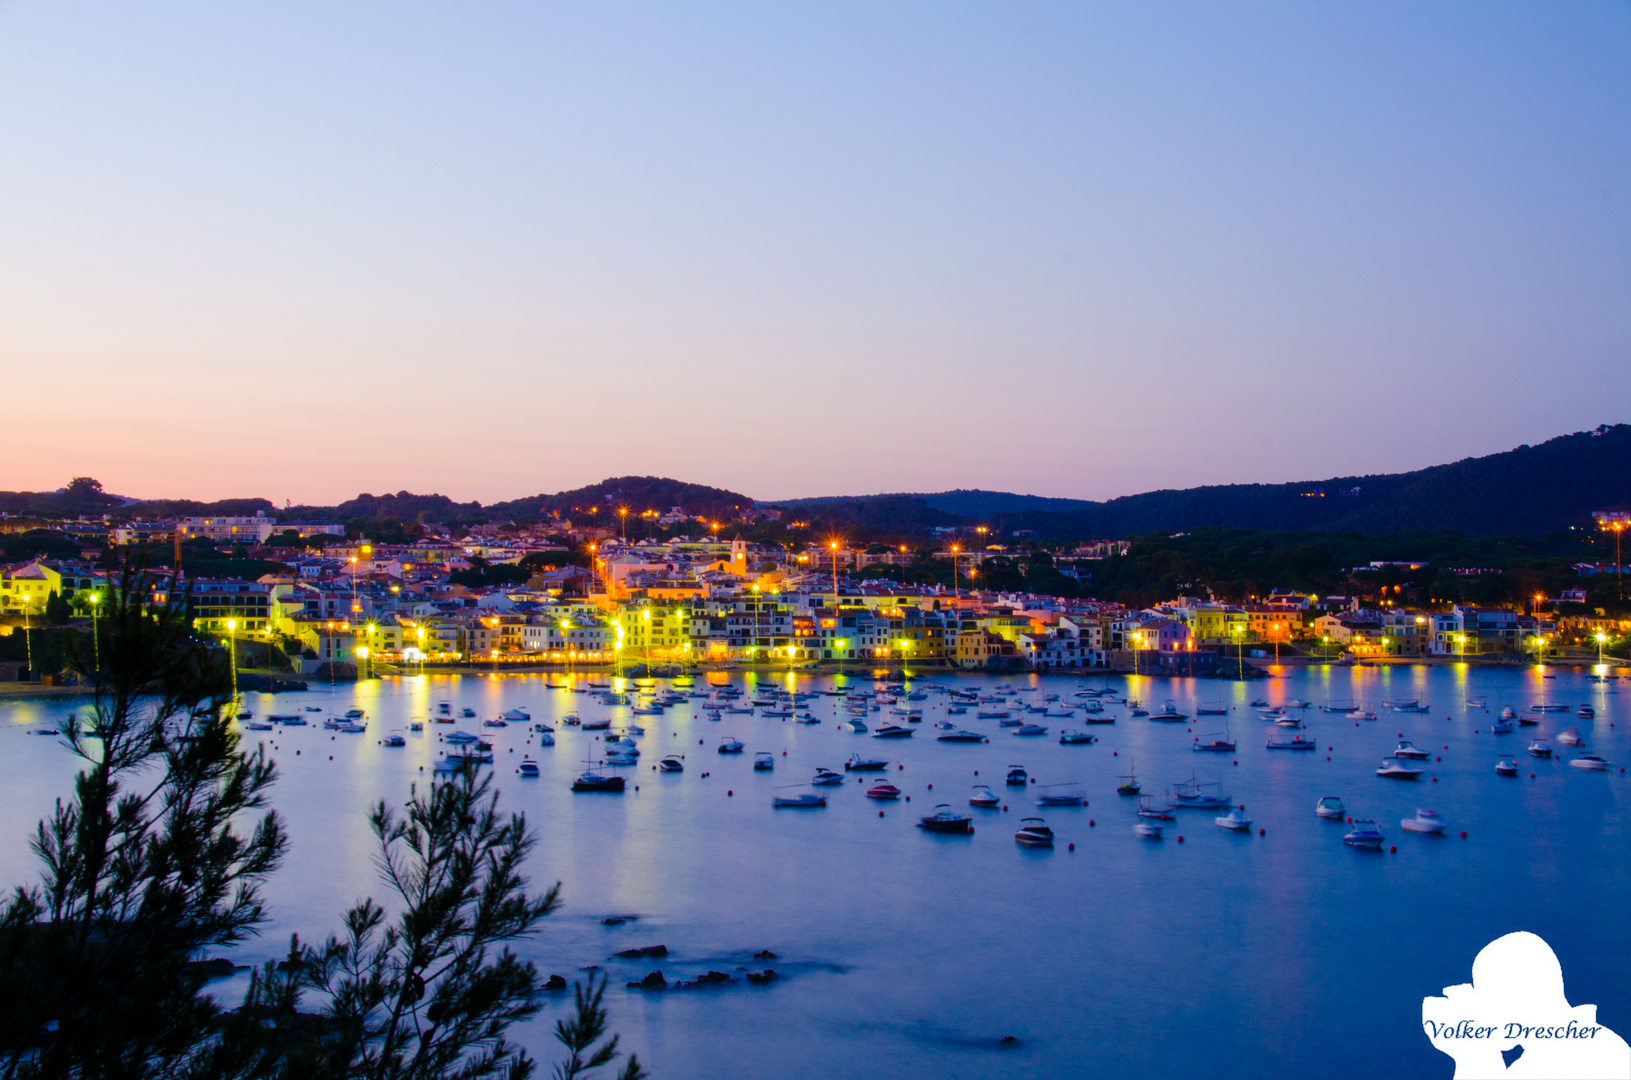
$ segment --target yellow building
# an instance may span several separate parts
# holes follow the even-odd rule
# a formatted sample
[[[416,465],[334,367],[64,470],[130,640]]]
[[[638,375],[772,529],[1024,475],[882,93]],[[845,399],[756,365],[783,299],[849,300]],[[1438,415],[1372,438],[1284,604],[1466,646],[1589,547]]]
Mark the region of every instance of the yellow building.
[[[616,624],[621,633],[622,653],[625,661],[644,658],[648,652],[653,659],[676,660],[686,658],[690,652],[690,608],[655,604],[627,605],[616,613]]]

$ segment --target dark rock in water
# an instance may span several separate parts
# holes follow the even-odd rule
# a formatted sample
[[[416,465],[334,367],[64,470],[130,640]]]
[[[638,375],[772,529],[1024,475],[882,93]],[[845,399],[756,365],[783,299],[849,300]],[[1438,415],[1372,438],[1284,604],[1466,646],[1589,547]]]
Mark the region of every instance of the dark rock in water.
[[[608,917],[602,919],[603,925],[610,926],[616,926],[623,925],[627,920],[620,917]]]
[[[769,950],[762,950],[753,954],[755,959],[764,960],[775,959],[779,958],[777,954]]]
[[[553,991],[564,990],[567,988],[567,983],[563,976],[556,974],[552,974],[544,985],[544,989]]]
[[[661,971],[653,971],[641,980],[637,982],[628,982],[627,986],[632,989],[651,990],[667,989],[667,982]]]
[[[710,971],[694,980],[691,985],[716,985],[732,983],[734,981],[730,975],[715,970]]]
[[[1006,1048],[1013,1048],[1020,1046],[1020,1041],[1015,1037],[1011,1035],[1005,1035],[999,1041],[999,1046]]]
[[[229,977],[238,969],[230,960],[218,957],[189,963],[188,967],[193,971],[200,974],[210,980]],[[280,962],[280,969],[288,962]]]
[[[616,952],[615,956],[626,959],[653,958],[660,958],[668,956],[668,951],[665,945],[658,945],[629,949]]]
[[[761,973],[757,973],[749,972],[746,976],[747,980],[753,984],[766,984],[774,981],[779,978],[778,974],[772,969],[767,968]]]

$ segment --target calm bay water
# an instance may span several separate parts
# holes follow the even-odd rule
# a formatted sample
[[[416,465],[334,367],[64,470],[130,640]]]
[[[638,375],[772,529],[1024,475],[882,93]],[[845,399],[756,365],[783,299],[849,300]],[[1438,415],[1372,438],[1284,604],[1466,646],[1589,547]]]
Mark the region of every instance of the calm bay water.
[[[281,953],[291,931],[314,939],[336,929],[341,910],[362,895],[384,896],[373,875],[366,809],[380,799],[400,804],[413,781],[427,782],[447,726],[430,724],[440,700],[477,713],[455,725],[492,741],[505,805],[525,812],[542,839],[530,867],[535,884],[563,881],[565,906],[522,951],[545,971],[573,978],[597,963],[612,975],[613,1026],[659,1077],[1054,1077],[1066,1075],[1450,1076],[1452,1065],[1419,1030],[1420,999],[1468,978],[1476,951],[1503,932],[1533,930],[1557,950],[1572,1003],[1598,1003],[1602,1022],[1631,1036],[1631,1006],[1622,984],[1631,944],[1624,907],[1631,891],[1626,845],[1631,680],[1593,683],[1585,672],[1400,667],[1310,670],[1251,685],[1116,676],[1108,682],[1149,706],[1223,704],[1230,715],[1157,725],[1113,704],[1093,746],[1060,746],[1056,731],[1082,722],[1047,718],[1048,736],[1025,740],[970,712],[949,719],[990,736],[989,744],[938,744],[948,698],[931,693],[913,739],[885,742],[839,729],[841,698],[814,698],[818,726],[736,713],[708,722],[694,704],[639,718],[531,675],[412,678],[245,700],[257,714],[366,708],[368,733],[337,736],[318,727],[245,735],[272,745],[282,773],[273,800],[290,824],[291,854],[267,891],[273,923],[235,959],[255,962]],[[1,703],[0,884],[36,879],[25,835],[70,783],[76,762],[60,742],[28,731],[77,703],[58,699]],[[1183,810],[1160,844],[1133,835],[1135,802],[1114,793],[1132,763],[1147,793],[1191,777],[1220,782],[1256,821],[1250,835],[1215,828],[1216,811]],[[646,727],[626,795],[572,795],[568,784],[600,746],[596,734],[558,723],[567,711]],[[856,754],[893,760],[888,776],[912,801],[879,806],[851,776],[820,811],[772,810],[771,793]],[[1276,729],[1246,704],[1255,698],[1360,701],[1380,714],[1375,723],[1307,710],[1316,754],[1265,750]],[[621,986],[659,968],[671,979],[768,964],[785,977],[774,985],[644,994]],[[964,810],[973,784],[989,783],[1010,809],[976,812],[974,837],[928,836],[913,825],[942,801]],[[1351,815],[1375,819],[1398,854],[1351,851],[1312,808],[1321,795],[1342,796]],[[1573,727],[1614,766],[1606,775],[1524,756],[1528,738]],[[1000,781],[1014,763],[1044,783],[1081,781],[1089,806],[1045,809]],[[1496,737],[1488,729],[1503,704],[1526,710],[1540,699],[1595,707],[1595,720],[1548,713],[1540,726]],[[1372,772],[1402,734],[1433,754],[1419,783],[1384,781]],[[922,684],[1032,687],[1063,696],[1105,678],[932,676]],[[554,748],[536,748],[528,724],[482,730],[478,720],[519,705],[557,728]],[[1020,848],[1011,837],[1024,814],[1044,815],[1059,838],[1053,851]],[[1405,833],[1398,822],[1420,805],[1439,809],[1450,829],[1443,839]],[[1228,725],[1236,754],[1193,753],[1191,739]],[[553,1009],[521,1034],[547,1063]],[[615,950],[662,943],[671,955],[657,962],[612,960]],[[869,679],[796,676],[797,689],[873,685]],[[688,755],[684,774],[659,775],[650,768],[668,752]],[[1393,714],[1381,702],[1421,698],[1431,714]],[[723,735],[740,737],[748,753],[723,758],[714,749]],[[733,673],[736,685],[789,684],[789,677]],[[1520,779],[1494,776],[1500,753],[1519,757]],[[541,764],[539,779],[521,779],[514,768],[528,752]],[[754,773],[752,754],[774,752],[775,771]],[[378,740],[400,728],[409,746],[391,750]]]

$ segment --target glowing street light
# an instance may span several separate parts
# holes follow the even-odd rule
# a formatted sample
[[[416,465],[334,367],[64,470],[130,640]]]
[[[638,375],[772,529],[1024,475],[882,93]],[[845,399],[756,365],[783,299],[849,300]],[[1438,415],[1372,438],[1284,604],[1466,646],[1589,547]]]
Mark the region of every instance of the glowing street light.
[[[231,671],[231,680],[233,699],[235,703],[238,695],[236,683],[235,640],[234,632],[236,627],[236,621],[230,619],[225,623],[229,636],[229,664]]]

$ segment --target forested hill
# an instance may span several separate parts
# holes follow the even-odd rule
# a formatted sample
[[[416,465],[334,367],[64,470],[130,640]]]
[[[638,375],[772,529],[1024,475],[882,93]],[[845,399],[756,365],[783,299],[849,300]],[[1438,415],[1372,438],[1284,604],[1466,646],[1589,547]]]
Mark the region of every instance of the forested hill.
[[[1631,507],[1631,425],[1621,424],[1554,438],[1542,444],[1406,473],[1342,477],[1300,483],[1227,485],[1149,492],[1099,503],[982,491],[799,500],[792,504],[823,516],[844,517],[843,508],[876,504],[917,506],[916,517],[926,508],[953,518],[992,520],[1005,529],[1034,529],[1046,537],[1124,537],[1150,532],[1212,527],[1299,531],[1389,533],[1405,531],[1458,532],[1469,536],[1542,534],[1573,526],[1590,526],[1592,510]]]

